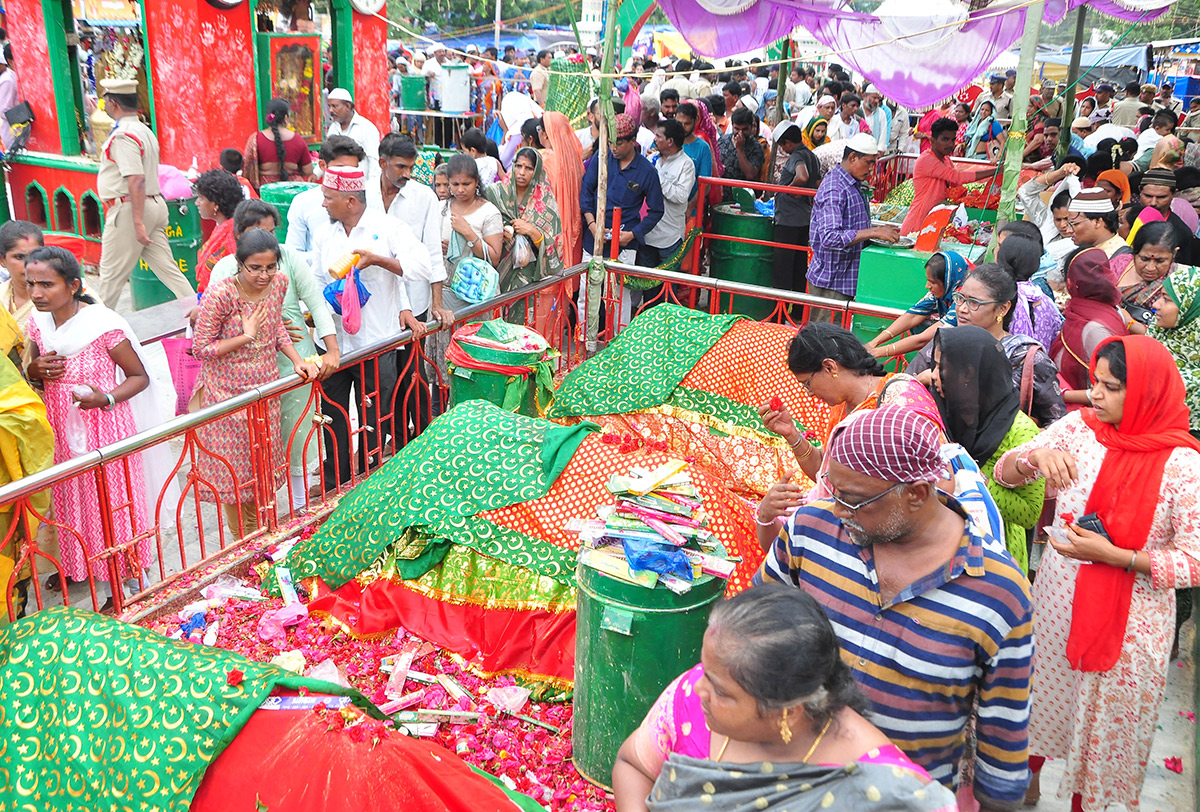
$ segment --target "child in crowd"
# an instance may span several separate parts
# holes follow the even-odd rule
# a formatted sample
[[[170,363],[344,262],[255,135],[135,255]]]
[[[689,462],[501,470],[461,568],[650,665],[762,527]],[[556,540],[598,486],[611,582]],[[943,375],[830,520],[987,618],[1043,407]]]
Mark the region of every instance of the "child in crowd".
[[[481,129],[473,127],[464,132],[459,143],[461,152],[474,158],[479,169],[479,173],[483,187],[489,186],[501,179],[504,174],[499,160],[488,154],[488,140]]]
[[[234,148],[225,148],[221,152],[219,160],[221,168],[235,177],[242,186],[243,195],[245,199],[258,199],[258,195],[252,185],[243,175],[244,158],[241,152]]]

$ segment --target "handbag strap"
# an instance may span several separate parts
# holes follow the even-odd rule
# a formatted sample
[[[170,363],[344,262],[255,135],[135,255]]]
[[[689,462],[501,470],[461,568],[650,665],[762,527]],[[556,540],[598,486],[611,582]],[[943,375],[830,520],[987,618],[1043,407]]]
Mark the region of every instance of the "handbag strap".
[[[1036,361],[1037,346],[1032,346],[1027,352],[1023,363],[1020,387],[1020,408],[1026,414],[1030,416],[1033,402],[1034,382],[1034,369]]]

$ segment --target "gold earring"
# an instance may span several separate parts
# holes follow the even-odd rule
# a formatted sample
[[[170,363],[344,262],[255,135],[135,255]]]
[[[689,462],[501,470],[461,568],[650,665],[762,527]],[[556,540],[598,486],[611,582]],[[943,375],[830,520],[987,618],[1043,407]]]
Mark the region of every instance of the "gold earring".
[[[785,745],[790,743],[793,737],[792,732],[788,724],[788,708],[785,707],[782,712],[780,727],[780,732],[782,740]]]
[[[996,322],[999,324],[1003,322],[1003,315],[998,315],[996,318]]]
[[[835,378],[835,380],[838,376],[838,372],[837,371],[833,371],[832,373],[831,371],[831,377]]]

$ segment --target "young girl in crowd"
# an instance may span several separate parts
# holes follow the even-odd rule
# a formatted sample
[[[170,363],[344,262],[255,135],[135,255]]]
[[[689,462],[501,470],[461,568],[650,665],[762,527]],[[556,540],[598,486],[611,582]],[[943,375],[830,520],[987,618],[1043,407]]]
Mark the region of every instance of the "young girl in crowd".
[[[55,433],[55,463],[59,463],[150,429],[174,416],[175,393],[161,347],[143,348],[124,319],[83,293],[80,264],[68,250],[54,246],[35,249],[26,259],[25,275],[35,309],[28,326],[33,358],[26,373],[30,381],[43,388],[48,417]],[[101,506],[96,482],[90,477],[71,478],[52,487],[56,522],[75,531],[59,533],[63,567],[69,580],[81,581],[92,575],[99,595],[108,597],[105,607],[113,606],[111,579],[113,570],[127,588],[137,590],[151,561],[150,537],[110,557],[98,557],[154,527],[156,503],[163,500],[157,521],[161,529],[172,524],[179,497],[171,475],[173,464],[165,444],[106,463],[102,466],[109,502]]]
[[[284,325],[282,311],[288,285],[287,277],[279,273],[281,250],[273,234],[254,227],[243,233],[237,244],[238,273],[214,284],[202,299],[194,337],[193,354],[203,363],[197,383],[201,408],[210,406],[277,379],[276,352],[283,352],[301,378],[314,379],[319,369],[299,356]],[[255,495],[255,475],[267,475],[270,501],[282,483],[282,474],[285,469],[284,448],[280,435],[281,407],[278,397],[267,401],[266,435],[250,435],[248,415],[243,411],[204,425],[196,432],[205,452],[198,455],[196,466],[202,482],[198,487],[202,499],[220,501],[230,530],[238,539],[258,529],[259,519]],[[255,471],[255,457],[270,459],[270,472]],[[265,443],[268,455],[260,450]]]

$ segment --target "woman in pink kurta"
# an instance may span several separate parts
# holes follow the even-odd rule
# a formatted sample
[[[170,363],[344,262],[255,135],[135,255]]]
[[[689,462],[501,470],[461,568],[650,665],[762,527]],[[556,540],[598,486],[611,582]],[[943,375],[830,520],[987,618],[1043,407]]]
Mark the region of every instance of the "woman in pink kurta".
[[[1189,435],[1183,384],[1169,352],[1152,338],[1130,335],[1102,342],[1091,362],[1093,408],[1074,412],[1052,424],[1034,440],[1007,453],[996,466],[996,481],[1011,487],[1044,475],[1058,490],[1055,525],[1065,533],[1045,551],[1032,592],[1036,608],[1037,668],[1029,730],[1031,761],[1035,774],[1045,757],[1067,759],[1058,795],[1073,795],[1073,810],[1098,811],[1119,804],[1136,811],[1164,692],[1176,610],[1174,589],[1200,586],[1200,445]],[[1112,541],[1075,524],[1087,513],[1097,513]]]
[[[193,353],[203,364],[197,381],[201,407],[214,405],[278,378],[276,352],[284,352],[302,378],[314,378],[317,369],[300,358],[283,323],[282,306],[289,281],[279,271],[280,249],[274,236],[261,229],[249,229],[238,239],[238,271],[235,277],[213,284],[202,297],[194,336]],[[280,400],[274,397],[266,402],[266,426],[250,428],[253,411],[243,410],[198,429],[197,434],[204,451],[197,457],[198,490],[202,499],[222,503],[230,531],[240,537],[257,529],[256,475],[264,478],[267,498],[273,500],[287,470],[280,433]],[[270,471],[259,471],[254,459],[262,459],[265,454]]]
[[[25,277],[35,309],[27,327],[33,356],[26,373],[33,383],[42,385],[48,418],[55,432],[54,462],[60,463],[127,438],[172,416],[157,401],[157,387],[141,348],[124,319],[83,293],[79,264],[66,249],[45,246],[28,254]],[[114,562],[120,582],[135,578],[151,563],[151,536],[146,536],[125,551],[104,555],[155,528],[154,508],[169,477],[160,476],[161,461],[141,453],[126,456],[102,466],[106,498],[102,505],[99,484],[92,475],[75,477],[53,486],[53,500],[63,568],[69,580],[82,581],[92,574],[101,596],[109,595],[110,560]],[[82,423],[82,434],[74,435],[69,426],[78,418]],[[161,498],[174,510],[170,495]]]

